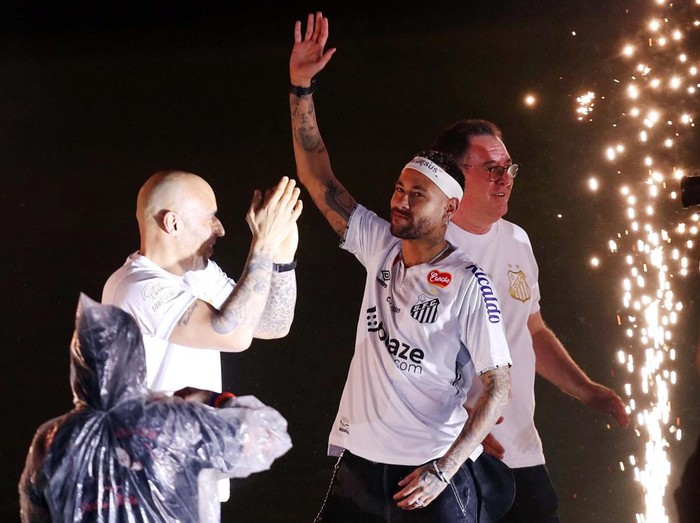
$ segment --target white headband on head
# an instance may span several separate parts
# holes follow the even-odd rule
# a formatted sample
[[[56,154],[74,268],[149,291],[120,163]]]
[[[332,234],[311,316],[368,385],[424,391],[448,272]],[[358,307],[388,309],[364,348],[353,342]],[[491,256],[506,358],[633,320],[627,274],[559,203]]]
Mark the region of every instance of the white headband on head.
[[[417,156],[404,166],[404,169],[409,168],[417,171],[429,178],[448,198],[456,198],[461,201],[463,195],[463,190],[459,183],[450,175],[439,166],[427,158]]]

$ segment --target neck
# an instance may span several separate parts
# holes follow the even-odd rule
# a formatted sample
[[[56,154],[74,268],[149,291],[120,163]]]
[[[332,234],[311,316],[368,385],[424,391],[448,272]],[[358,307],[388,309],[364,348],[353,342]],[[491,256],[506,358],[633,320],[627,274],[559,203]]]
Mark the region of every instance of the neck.
[[[156,265],[166,271],[178,276],[183,276],[187,271],[192,269],[191,265],[192,261],[188,258],[183,259],[175,253],[170,251],[162,245],[158,247],[142,243],[140,248],[139,253],[147,258]]]
[[[453,223],[463,229],[473,234],[484,234],[489,232],[494,222],[489,220],[480,219],[477,217],[468,215],[467,213],[457,213],[452,219]]]
[[[405,267],[409,267],[430,262],[434,262],[443,257],[444,254],[449,251],[450,245],[442,235],[442,237],[429,240],[402,240],[401,253]]]

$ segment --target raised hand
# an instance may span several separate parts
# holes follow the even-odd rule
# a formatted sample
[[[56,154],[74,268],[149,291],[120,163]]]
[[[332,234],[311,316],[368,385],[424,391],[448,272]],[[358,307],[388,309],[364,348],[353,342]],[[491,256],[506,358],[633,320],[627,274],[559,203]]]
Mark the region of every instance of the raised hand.
[[[302,204],[299,199],[300,191],[294,180],[283,177],[277,185],[266,192],[264,199],[261,192],[256,190],[247,214],[246,218],[256,242],[260,242],[260,247],[276,251],[283,242],[288,242],[290,235],[294,237],[296,226],[296,222],[302,212]]]
[[[308,14],[306,31],[303,40],[301,32],[301,21],[296,21],[294,31],[294,45],[290,59],[290,78],[291,84],[300,87],[309,87],[313,77],[323,69],[335,52],[335,48],[324,50],[329,34],[329,27],[328,18],[324,17],[320,11],[315,14]]]

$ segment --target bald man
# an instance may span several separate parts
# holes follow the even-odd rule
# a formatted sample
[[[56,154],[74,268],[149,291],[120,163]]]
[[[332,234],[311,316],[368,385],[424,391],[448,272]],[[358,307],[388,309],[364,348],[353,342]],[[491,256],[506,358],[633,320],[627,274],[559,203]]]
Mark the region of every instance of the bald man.
[[[235,283],[210,259],[216,242],[225,232],[217,213],[215,193],[206,181],[192,173],[173,171],[157,173],[147,180],[138,194],[136,214],[140,233],[140,248],[109,278],[104,287],[102,302],[119,306],[135,317],[143,333],[147,360],[147,384],[153,390],[169,392],[189,386],[210,390],[222,391],[220,352],[239,352],[247,349],[254,338],[272,339],[286,336],[291,325],[296,298],[296,288],[294,256],[298,242],[296,222],[303,208],[295,182],[285,177],[264,196],[256,190],[246,217],[253,234],[249,256],[239,282]]]

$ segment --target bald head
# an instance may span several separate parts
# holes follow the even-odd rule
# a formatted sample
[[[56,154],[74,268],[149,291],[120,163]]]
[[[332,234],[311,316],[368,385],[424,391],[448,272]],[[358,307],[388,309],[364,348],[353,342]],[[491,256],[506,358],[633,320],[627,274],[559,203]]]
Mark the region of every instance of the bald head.
[[[145,227],[152,223],[157,223],[163,212],[168,211],[179,213],[186,212],[188,204],[194,196],[213,197],[213,191],[207,182],[196,174],[182,171],[161,171],[151,176],[144,184],[138,194],[136,215],[140,226]]]
[[[178,274],[188,270],[204,268],[218,237],[224,236],[225,230],[216,215],[217,209],[215,194],[209,184],[202,178],[192,173],[180,171],[162,171],[151,176],[142,187],[138,194],[136,214],[141,238],[140,252],[165,269]]]

